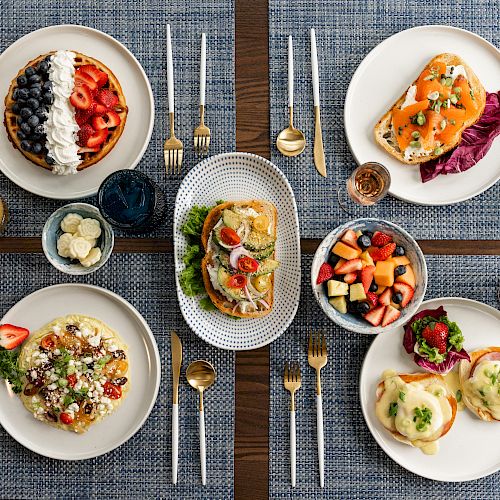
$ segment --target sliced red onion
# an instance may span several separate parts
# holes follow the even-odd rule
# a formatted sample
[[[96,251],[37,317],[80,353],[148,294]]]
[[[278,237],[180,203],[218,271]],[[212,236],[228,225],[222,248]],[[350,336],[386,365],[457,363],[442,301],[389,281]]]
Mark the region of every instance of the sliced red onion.
[[[250,280],[248,280],[247,285],[248,289],[251,294],[257,298],[261,298],[265,296],[266,295],[268,291],[267,290],[264,292],[259,292],[252,284]]]
[[[241,246],[241,243],[239,243],[236,245],[228,245],[219,240],[218,239],[218,243],[224,248],[230,250],[232,250]]]
[[[250,226],[248,222],[244,221],[240,226],[236,232],[237,232],[238,236],[240,236],[241,244],[243,244],[247,239],[249,235],[250,231]]]
[[[236,269],[238,268],[238,261],[240,257],[245,256],[250,256],[250,254],[244,247],[240,246],[238,246],[231,251],[230,258],[230,263],[233,268]]]
[[[251,296],[249,291],[248,286],[245,286],[244,288],[245,294],[247,298],[247,299],[252,305],[256,310],[257,308],[257,307]]]
[[[270,305],[264,300],[263,299],[259,299],[258,302],[263,305],[266,309],[270,309]]]
[[[237,302],[235,306],[233,307],[232,312],[234,314],[239,306],[240,304],[240,302]]]

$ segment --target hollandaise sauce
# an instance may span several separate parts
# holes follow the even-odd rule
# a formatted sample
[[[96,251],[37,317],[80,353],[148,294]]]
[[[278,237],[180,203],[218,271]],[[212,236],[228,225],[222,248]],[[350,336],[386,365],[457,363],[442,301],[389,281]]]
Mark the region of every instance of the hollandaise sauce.
[[[478,408],[490,413],[496,420],[500,419],[500,360],[484,359],[476,364],[468,379],[463,382],[463,388],[464,394],[474,407]]]

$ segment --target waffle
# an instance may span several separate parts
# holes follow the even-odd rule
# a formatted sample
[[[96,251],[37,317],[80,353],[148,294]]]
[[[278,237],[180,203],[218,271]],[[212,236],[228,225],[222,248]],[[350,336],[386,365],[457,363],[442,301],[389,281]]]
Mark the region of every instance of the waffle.
[[[114,109],[116,113],[120,116],[121,121],[118,126],[110,130],[106,141],[101,145],[101,149],[97,152],[87,152],[79,154],[82,161],[76,170],[80,171],[83,170],[97,163],[103,158],[113,149],[120,137],[125,126],[128,110],[123,92],[118,80],[114,74],[101,62],[93,58],[75,51],[76,55],[74,65],[76,69],[83,65],[90,64],[95,66],[101,71],[105,72],[108,76],[108,82],[102,87],[112,91],[118,98],[118,102]],[[18,73],[12,81],[7,95],[5,99],[5,107],[4,122],[8,135],[9,139],[15,148],[19,150],[27,159],[39,166],[52,171],[52,165],[47,164],[44,153],[36,154],[24,151],[20,146],[21,142],[17,135],[19,128],[17,121],[17,116],[12,111],[12,107],[15,102],[12,98],[13,92],[17,85],[17,77],[26,71],[27,67],[37,64],[47,56],[55,52],[41,55],[28,63]]]

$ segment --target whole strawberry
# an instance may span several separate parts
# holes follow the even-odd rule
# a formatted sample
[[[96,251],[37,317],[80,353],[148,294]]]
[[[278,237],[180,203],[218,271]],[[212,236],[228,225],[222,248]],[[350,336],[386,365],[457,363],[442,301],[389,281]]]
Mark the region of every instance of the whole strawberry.
[[[430,347],[434,347],[438,348],[438,352],[441,354],[445,353],[447,349],[448,329],[447,325],[443,323],[439,322],[432,323],[426,326],[422,332],[422,336]]]

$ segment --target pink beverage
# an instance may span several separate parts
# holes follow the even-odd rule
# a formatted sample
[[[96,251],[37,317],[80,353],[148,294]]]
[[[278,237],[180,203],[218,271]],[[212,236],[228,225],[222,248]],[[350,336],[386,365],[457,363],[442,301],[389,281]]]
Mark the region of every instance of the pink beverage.
[[[378,163],[372,162],[368,162],[357,167],[347,181],[347,190],[349,195],[353,201],[361,205],[373,205],[386,196],[390,186],[390,174],[384,166]]]

